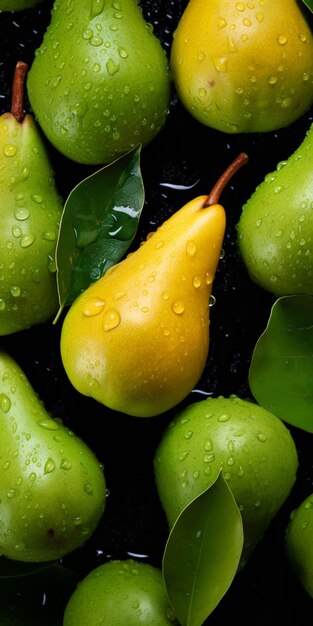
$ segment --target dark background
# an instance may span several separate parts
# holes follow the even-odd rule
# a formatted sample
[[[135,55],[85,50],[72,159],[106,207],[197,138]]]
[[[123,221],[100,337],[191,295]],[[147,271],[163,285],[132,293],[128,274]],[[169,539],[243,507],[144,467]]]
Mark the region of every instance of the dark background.
[[[272,171],[280,160],[286,159],[299,145],[313,120],[312,110],[287,128],[266,134],[228,135],[205,127],[196,121],[181,107],[173,88],[170,112],[165,127],[150,145],[143,149],[141,165],[145,192],[145,204],[134,247],[172,213],[195,196],[208,193],[222,172],[242,150],[249,154],[249,164],[238,173],[224,192],[221,201],[227,212],[227,227],[223,249],[225,253],[219,264],[213,287],[216,303],[211,309],[211,341],[207,364],[197,387],[182,405],[209,395],[229,395],[250,396],[247,377],[250,360],[256,341],[265,328],[274,298],[251,282],[238,254],[235,229],[243,204],[268,172]],[[60,564],[74,575],[68,586],[63,582],[62,573],[55,581],[41,576],[30,600],[29,583],[20,579],[0,584],[0,601],[5,607],[0,625],[45,624],[54,610],[57,624],[61,624],[64,606],[74,582],[93,568],[111,558],[136,558],[160,567],[168,531],[166,521],[157,496],[151,461],[163,430],[175,411],[145,420],[117,414],[78,394],[72,387],[63,370],[59,350],[60,321],[54,327],[51,322],[1,339],[1,343],[19,363],[48,410],[54,417],[59,417],[87,442],[104,465],[108,494],[105,514],[96,532],[84,547],[63,558]],[[286,562],[283,547],[284,532],[292,509],[313,491],[312,443],[310,434],[290,428],[298,449],[300,464],[298,478],[290,497],[273,522],[246,567],[235,579],[230,589],[205,624],[212,626],[273,626],[279,624],[304,624],[312,610],[312,600],[295,580]],[[51,0],[46,0],[35,8],[16,13],[0,13],[0,114],[10,109],[10,90],[16,60],[23,60],[30,64],[50,18]],[[142,0],[141,5],[146,19],[153,24],[155,33],[169,55],[174,29],[187,2],[182,0]],[[72,163],[49,146],[57,187],[65,200],[74,185],[89,173],[90,168]],[[168,187],[164,183],[183,186],[182,191]],[[17,615],[22,606],[25,622]],[[30,107],[25,97],[25,109]]]

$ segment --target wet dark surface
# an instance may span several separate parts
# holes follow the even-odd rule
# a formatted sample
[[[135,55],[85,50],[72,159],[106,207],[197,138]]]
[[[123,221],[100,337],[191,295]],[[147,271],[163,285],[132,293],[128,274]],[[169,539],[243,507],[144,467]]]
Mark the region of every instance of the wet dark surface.
[[[288,128],[262,135],[226,135],[199,125],[180,105],[173,90],[170,113],[164,129],[142,153],[142,172],[146,195],[143,213],[134,247],[172,213],[195,196],[208,193],[219,176],[240,151],[249,154],[249,164],[238,173],[223,194],[222,201],[227,213],[227,229],[223,248],[224,256],[220,261],[213,288],[216,303],[211,309],[211,341],[207,364],[196,390],[185,400],[185,404],[208,395],[250,395],[247,378],[249,365],[255,342],[265,327],[274,297],[251,283],[237,252],[235,227],[243,204],[267,172],[272,170],[298,146],[313,119],[312,110]],[[88,443],[103,464],[109,492],[105,513],[96,532],[84,547],[62,559],[62,564],[82,577],[94,567],[110,558],[127,558],[132,555],[159,567],[168,531],[166,521],[157,496],[152,467],[153,455],[163,430],[171,417],[171,412],[158,417],[143,420],[117,414],[78,394],[70,384],[64,373],[59,352],[61,321],[56,325],[46,324],[1,339],[1,343],[19,363],[48,410],[54,416],[59,417]],[[312,601],[295,581],[286,564],[283,549],[284,532],[291,511],[312,489],[313,472],[310,435],[294,429],[292,433],[298,447],[300,466],[297,482],[289,499],[273,522],[244,571],[238,575],[225,597],[206,623],[212,626],[273,626],[279,624],[305,624],[303,615],[312,611]],[[50,18],[51,1],[45,1],[36,8],[18,13],[0,13],[0,114],[9,108],[11,82],[16,61],[23,60],[30,64]],[[181,1],[141,1],[144,15],[154,26],[154,31],[169,53],[173,31],[187,2]],[[75,184],[87,175],[88,168],[69,162],[50,147],[57,185],[64,199]],[[42,624],[52,601],[49,585],[38,594],[37,602],[42,611]],[[19,582],[11,600],[12,620],[2,624],[18,624],[15,607],[22,601],[23,585]],[[26,618],[31,621],[32,603]],[[66,599],[61,595],[61,605]]]

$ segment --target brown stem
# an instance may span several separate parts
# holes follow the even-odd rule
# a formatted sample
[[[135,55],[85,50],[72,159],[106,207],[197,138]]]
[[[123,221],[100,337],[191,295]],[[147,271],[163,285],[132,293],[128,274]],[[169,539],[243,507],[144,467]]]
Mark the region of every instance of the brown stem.
[[[11,113],[15,118],[18,122],[22,122],[24,118],[25,114],[24,109],[24,96],[25,80],[26,74],[28,70],[28,66],[24,61],[19,61],[16,63],[15,70],[13,79],[12,92],[11,109]]]
[[[249,158],[246,153],[243,152],[238,155],[221,176],[214,186],[207,198],[205,203],[204,208],[218,203],[220,198],[221,194],[228,183],[233,176],[241,167],[247,163]]]

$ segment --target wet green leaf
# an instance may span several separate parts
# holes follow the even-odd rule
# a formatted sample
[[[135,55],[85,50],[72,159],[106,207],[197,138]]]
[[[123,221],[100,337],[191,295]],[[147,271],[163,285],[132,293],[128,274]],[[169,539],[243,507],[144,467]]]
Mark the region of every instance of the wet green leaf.
[[[313,11],[313,0],[303,0],[304,4],[311,10],[312,13]]]
[[[291,295],[281,297],[276,300],[272,308],[266,329],[259,338],[255,346],[249,370],[249,383],[252,394],[258,403],[286,422],[309,432],[313,432],[313,295]]]
[[[163,573],[166,589],[174,612],[182,626],[200,626],[217,605],[228,589],[236,573],[243,546],[243,532],[241,515],[233,496],[221,472],[216,481],[205,491],[193,500],[182,512],[173,526],[166,545],[163,557]]]
[[[60,308],[57,319],[64,306],[71,304],[80,293],[105,273],[107,269],[119,261],[127,251],[136,233],[144,202],[144,190],[140,167],[141,146],[138,147],[81,181],[70,193],[65,203],[61,221],[56,249],[57,280]]]

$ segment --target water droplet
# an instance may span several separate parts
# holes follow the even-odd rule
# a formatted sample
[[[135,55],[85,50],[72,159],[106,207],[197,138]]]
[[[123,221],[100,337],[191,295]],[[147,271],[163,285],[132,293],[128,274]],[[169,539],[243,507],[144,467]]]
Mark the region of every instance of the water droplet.
[[[93,35],[93,31],[89,28],[84,31],[82,37],[83,35],[83,39],[88,40],[90,40],[91,39]]]
[[[181,453],[178,459],[180,461],[184,461],[187,457],[189,455],[189,451],[183,451],[185,452]]]
[[[251,22],[252,23],[250,19],[248,18],[244,18],[243,21],[243,25],[247,27],[251,26]]]
[[[35,194],[31,196],[32,200],[37,204],[41,204],[43,200],[43,198],[41,194]]]
[[[238,10],[240,12],[244,11],[245,9],[246,8],[244,3],[242,2],[237,2],[235,6],[236,10]]]
[[[67,459],[65,458],[61,461],[60,465],[60,469],[66,470],[70,470],[72,466],[71,462]]]
[[[224,28],[227,24],[227,22],[225,18],[221,17],[219,17],[217,21],[217,25],[218,29],[220,29]]]
[[[121,320],[119,312],[115,309],[108,309],[105,313],[103,317],[103,327],[105,331],[109,331],[119,326]]]
[[[31,472],[29,476],[29,480],[32,482],[34,482],[35,481],[37,477],[35,472]]]
[[[91,45],[94,47],[98,47],[102,45],[103,43],[103,39],[101,36],[97,35],[93,35],[91,39],[89,41],[90,45]]]
[[[285,45],[287,43],[287,39],[288,40],[286,35],[285,35],[282,34],[277,37],[277,41],[279,45]]]
[[[204,463],[211,463],[215,460],[215,456],[212,452],[211,454],[206,454],[203,459]]]
[[[234,53],[238,51],[238,48],[232,36],[230,34],[227,39],[227,48],[230,53]]]
[[[85,304],[83,309],[83,313],[86,317],[90,317],[95,316],[101,313],[104,309],[105,305],[105,301],[101,298],[93,297],[88,300]]]
[[[191,438],[193,435],[193,431],[187,431],[184,436],[187,440],[191,439]]]
[[[23,221],[29,218],[30,213],[28,209],[23,207],[21,207],[16,209],[14,215],[17,220],[22,221]]]
[[[22,235],[22,231],[19,226],[14,225],[12,228],[12,233],[14,237],[18,238]]]
[[[197,275],[195,275],[192,280],[193,287],[196,289],[197,289],[201,286],[202,280],[201,281],[201,276]]]
[[[213,445],[211,440],[207,440],[204,444],[204,448],[207,452],[212,450]]]
[[[38,421],[38,425],[43,428],[47,430],[59,430],[59,426],[57,422],[57,421],[48,418],[46,419],[42,419]]]
[[[7,496],[10,500],[11,499],[16,495],[16,490],[12,488],[7,491]]]
[[[112,58],[107,61],[106,66],[108,74],[111,76],[118,72],[119,68],[119,64],[117,63],[116,63]]]
[[[10,399],[6,394],[2,393],[0,395],[0,407],[3,412],[6,413],[10,410],[11,406],[11,401]]]
[[[173,312],[177,315],[182,315],[185,309],[184,303],[180,299],[176,299],[172,304],[171,308]]]
[[[90,15],[91,19],[101,14],[104,8],[104,0],[92,0],[90,12]]]
[[[226,414],[223,414],[218,417],[218,421],[221,422],[226,422],[230,419],[230,415],[225,413]]]
[[[49,241],[55,241],[56,239],[56,232],[53,230],[48,230],[50,231],[45,231],[42,236],[44,240]]]
[[[228,61],[227,57],[223,56],[224,57],[215,57],[213,58],[213,62],[215,69],[219,72],[224,73],[222,72],[227,72],[228,62]]]
[[[10,288],[10,291],[13,297],[16,298],[20,296],[21,292],[21,290],[19,286],[15,285]]]
[[[127,58],[128,57],[128,53],[126,49],[120,47],[118,50],[119,56],[123,59]]]
[[[88,483],[87,482],[84,486],[84,491],[89,495],[91,495],[93,493],[93,489],[91,485]]]
[[[5,144],[3,147],[3,152],[5,156],[12,157],[16,155],[17,149],[15,145],[13,144]]]
[[[275,76],[270,76],[268,80],[268,83],[271,85],[273,85],[277,83],[277,77]]]
[[[213,275],[211,273],[207,272],[205,276],[205,282],[207,286],[211,285],[213,281]]]
[[[31,234],[26,234],[22,236],[20,240],[20,244],[22,248],[26,248],[30,246],[34,243],[35,239],[35,236]]]
[[[49,458],[48,458],[45,464],[44,469],[44,474],[52,473],[55,468],[55,463],[51,457]]]
[[[216,301],[216,300],[215,296],[211,294],[209,297],[209,307],[211,307],[215,305]]]
[[[307,39],[306,34],[304,33],[300,33],[299,36],[300,41],[303,43],[305,43]]]

